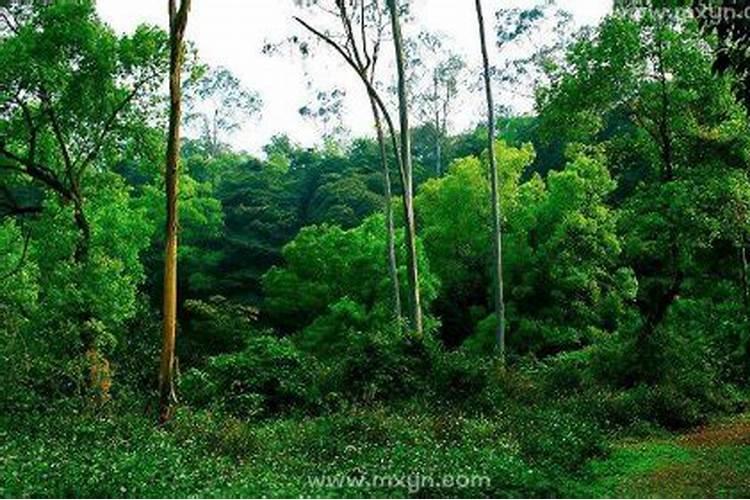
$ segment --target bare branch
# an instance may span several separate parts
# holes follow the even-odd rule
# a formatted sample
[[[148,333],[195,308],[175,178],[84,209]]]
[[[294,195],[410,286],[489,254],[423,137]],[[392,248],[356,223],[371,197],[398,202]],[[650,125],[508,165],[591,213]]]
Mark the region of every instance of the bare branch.
[[[369,95],[376,103],[386,121],[389,131],[394,151],[398,152],[398,142],[393,121],[390,115],[374,85],[348,53],[335,41],[332,38],[318,30],[297,16],[293,16],[295,20],[309,31],[318,37],[330,46],[343,57],[345,61],[357,74],[365,86]],[[405,185],[406,177],[402,158],[397,153],[396,156],[403,185]]]

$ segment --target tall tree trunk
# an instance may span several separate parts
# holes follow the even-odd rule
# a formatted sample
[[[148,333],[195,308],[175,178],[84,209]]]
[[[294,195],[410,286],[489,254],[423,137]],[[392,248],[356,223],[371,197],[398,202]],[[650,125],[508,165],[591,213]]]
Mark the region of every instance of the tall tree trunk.
[[[81,333],[82,354],[86,364],[88,373],[86,391],[91,402],[98,406],[110,400],[111,374],[109,362],[97,347],[97,334],[91,323],[93,316],[91,305],[87,302],[83,302],[78,313],[78,322],[82,328]],[[75,246],[73,258],[75,263],[85,267],[89,259],[91,235],[91,228],[83,206],[83,198],[76,183],[70,195],[73,206],[74,220],[80,234]]]
[[[419,276],[416,248],[416,226],[413,195],[413,172],[411,150],[411,143],[408,112],[408,105],[403,45],[400,24],[399,0],[388,0],[387,2],[390,13],[398,77],[398,90],[400,129],[400,153],[404,174],[403,195],[405,215],[407,258],[407,271],[409,286],[409,313],[410,325],[416,337],[421,337],[423,333],[421,301],[420,295]]]
[[[389,275],[393,289],[393,312],[394,318],[400,325],[402,320],[402,311],[395,243],[395,231],[392,204],[392,193],[385,138],[380,114],[375,100],[371,97],[370,101],[373,113],[376,129],[384,180],[385,215],[386,221],[388,264]]]
[[[434,124],[435,130],[435,134],[436,174],[438,177],[442,176],[442,153],[441,149],[442,133],[441,120],[439,107],[437,103],[439,99],[439,85],[437,76],[434,76],[433,81],[434,89],[433,89],[436,109],[435,110],[435,120]]]
[[[212,123],[210,151],[212,156],[217,157],[219,148],[218,135],[218,120],[219,110],[215,109],[214,111]]]
[[[490,70],[481,0],[475,0],[476,10],[479,28],[488,114],[488,151],[490,166],[490,174],[492,198],[493,246],[493,262],[494,306],[497,318],[496,337],[496,350],[499,358],[504,364],[505,354],[505,312],[503,282],[502,251],[502,231],[499,192],[499,180],[497,162],[495,154],[495,119]]]
[[[181,71],[184,52],[184,37],[191,0],[181,0],[179,10],[176,6],[176,0],[169,0],[170,41],[170,113],[166,165],[166,208],[167,212],[163,304],[163,344],[161,358],[159,384],[159,420],[163,423],[171,418],[172,406],[177,401],[174,386],[177,295],[178,202],[179,183],[180,126],[181,118]]]
[[[438,133],[435,148],[436,146],[436,173],[438,177],[442,177],[442,147],[441,140],[442,138],[440,133]]]
[[[436,175],[440,178],[442,175],[442,145],[443,133],[440,122],[440,116],[439,112],[436,112],[435,121],[435,144],[436,166]]]
[[[674,221],[667,217],[667,229],[669,244],[668,254],[665,272],[669,274],[668,284],[660,289],[657,296],[649,296],[639,302],[639,307],[645,319],[644,325],[639,334],[638,341],[639,349],[646,354],[650,348],[649,339],[667,315],[670,308],[677,299],[685,277],[680,267],[680,258],[679,235]],[[675,180],[675,165],[674,150],[670,125],[670,107],[671,99],[668,83],[668,72],[665,63],[662,19],[658,15],[655,37],[655,65],[659,83],[661,108],[656,131],[652,133],[652,137],[659,147],[662,166],[661,179],[662,187]],[[659,367],[645,367],[644,373],[656,374]],[[662,212],[669,216],[669,205],[662,202]]]
[[[368,75],[364,65],[358,56],[345,49],[336,41],[326,34],[316,29],[299,17],[293,18],[306,29],[332,47],[355,72],[367,90],[371,103],[375,104],[376,110],[385,122],[394,152],[395,159],[397,164],[402,186],[404,187],[403,206],[406,231],[407,261],[407,272],[409,280],[409,316],[411,325],[419,324],[415,329],[421,335],[422,329],[421,322],[421,305],[419,300],[418,275],[416,264],[415,232],[414,227],[413,202],[407,200],[411,200],[412,189],[406,187],[411,185],[411,167],[407,176],[404,164],[404,158],[400,152],[402,149],[399,143],[393,120],[374,85],[372,75]],[[418,309],[415,315],[413,303]],[[416,283],[416,290],[412,283]],[[409,153],[408,158],[412,160]],[[416,294],[417,300],[413,298]]]

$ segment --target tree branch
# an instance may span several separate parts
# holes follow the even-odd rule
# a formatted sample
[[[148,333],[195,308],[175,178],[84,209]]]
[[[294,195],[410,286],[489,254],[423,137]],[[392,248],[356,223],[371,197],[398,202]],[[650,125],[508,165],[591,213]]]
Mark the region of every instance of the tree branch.
[[[40,97],[46,112],[50,120],[55,138],[61,151],[69,184],[74,185],[74,178],[73,165],[59,121],[55,112],[48,94],[46,90],[43,87],[40,93]]]
[[[346,52],[340,45],[327,35],[319,31],[297,16],[293,16],[295,20],[309,31],[318,37],[330,46],[343,57],[345,61],[357,74],[366,87],[371,98],[374,99],[385,119],[388,127],[397,162],[402,183],[402,186],[405,186],[406,177],[404,169],[403,160],[398,153],[398,142],[392,118],[377,91],[366,75],[362,73],[356,63]]]
[[[65,200],[70,200],[72,197],[71,190],[60,181],[51,170],[42,165],[38,164],[31,160],[22,158],[6,149],[4,145],[0,145],[0,155],[24,167],[23,169],[17,165],[2,164],[0,167],[18,172],[29,176],[48,186],[56,192]]]
[[[95,160],[104,143],[107,136],[114,127],[118,116],[132,100],[136,97],[140,90],[151,78],[144,78],[136,84],[129,94],[114,108],[112,112],[106,120],[98,136],[88,153],[78,158],[74,163],[76,170],[76,176],[80,176],[88,165]]]

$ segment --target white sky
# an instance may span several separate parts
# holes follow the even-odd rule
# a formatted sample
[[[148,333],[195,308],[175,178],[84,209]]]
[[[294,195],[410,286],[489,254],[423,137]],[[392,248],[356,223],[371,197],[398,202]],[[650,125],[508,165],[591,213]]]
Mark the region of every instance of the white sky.
[[[290,54],[270,56],[262,54],[261,50],[266,41],[280,41],[293,34],[305,35],[304,30],[292,21],[292,15],[301,12],[293,0],[194,0],[188,23],[187,37],[196,44],[201,59],[210,65],[227,67],[242,80],[245,86],[260,93],[264,103],[262,115],[245,125],[230,141],[237,148],[256,152],[276,133],[286,133],[294,140],[304,145],[313,145],[320,137],[319,127],[299,116],[298,109],[311,101],[311,90],[306,84],[312,78],[314,82],[312,90],[329,89],[334,84],[347,90],[344,124],[356,136],[371,135],[372,119],[364,93],[353,74],[334,57],[327,48],[320,47],[314,61],[304,62]],[[479,64],[479,47],[474,2],[470,0],[414,0],[414,22],[404,26],[405,37],[426,29],[448,35],[446,43],[465,56],[471,67]],[[167,0],[97,0],[99,15],[118,32],[130,32],[142,22],[167,27]],[[611,10],[612,0],[558,0],[558,5],[574,14],[575,22],[579,25],[596,23]],[[459,130],[478,122],[481,117],[481,101],[478,95],[475,102],[465,102],[454,114],[453,127]],[[489,41],[493,41],[494,11],[501,7],[531,7],[538,4],[538,0],[484,0]],[[315,23],[316,17],[303,16]],[[490,53],[491,60],[500,56]],[[392,50],[390,45],[383,50]]]

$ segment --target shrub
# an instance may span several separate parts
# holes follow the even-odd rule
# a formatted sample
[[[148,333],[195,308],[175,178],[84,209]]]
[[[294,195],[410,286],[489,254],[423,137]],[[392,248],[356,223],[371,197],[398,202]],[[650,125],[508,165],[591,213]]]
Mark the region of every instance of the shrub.
[[[588,379],[588,367],[590,363],[590,349],[586,349],[561,354],[548,359],[543,366],[541,372],[541,381],[542,389],[548,397],[562,396],[581,391],[587,385]]]
[[[246,348],[241,352],[217,356],[209,359],[204,368],[191,370],[182,378],[183,393],[190,396],[197,405],[216,405],[238,416],[266,415],[294,410],[311,410],[319,401],[319,393],[316,384],[318,366],[313,359],[300,352],[290,340],[261,336],[248,341]]]
[[[257,320],[258,312],[255,308],[241,304],[232,302],[221,296],[214,296],[206,301],[194,300],[187,300],[184,305],[188,319],[185,330],[183,351],[186,357],[200,359],[204,357],[242,350],[248,339],[254,335],[257,329],[255,324]]]
[[[477,398],[483,395],[489,384],[489,374],[493,363],[490,358],[478,359],[461,351],[453,352],[442,352],[438,351],[435,357],[433,381],[436,396],[452,403],[470,402],[478,402]]]
[[[626,391],[621,395],[610,398],[612,419],[617,422],[633,422],[632,414],[638,419],[656,423],[670,429],[678,429],[703,423],[713,412],[730,410],[732,401],[731,386],[714,383],[721,378],[714,350],[703,331],[690,328],[685,328],[679,315],[683,306],[677,304],[672,314],[662,326],[648,336],[636,329],[613,336],[592,348],[589,371],[595,382],[614,391]]]
[[[370,402],[377,400],[391,400],[424,394],[429,388],[427,381],[431,373],[432,348],[426,343],[430,341],[403,337],[393,333],[381,333],[349,333],[348,349],[340,354],[338,362],[332,367],[326,386],[330,391],[344,395],[348,399]]]

